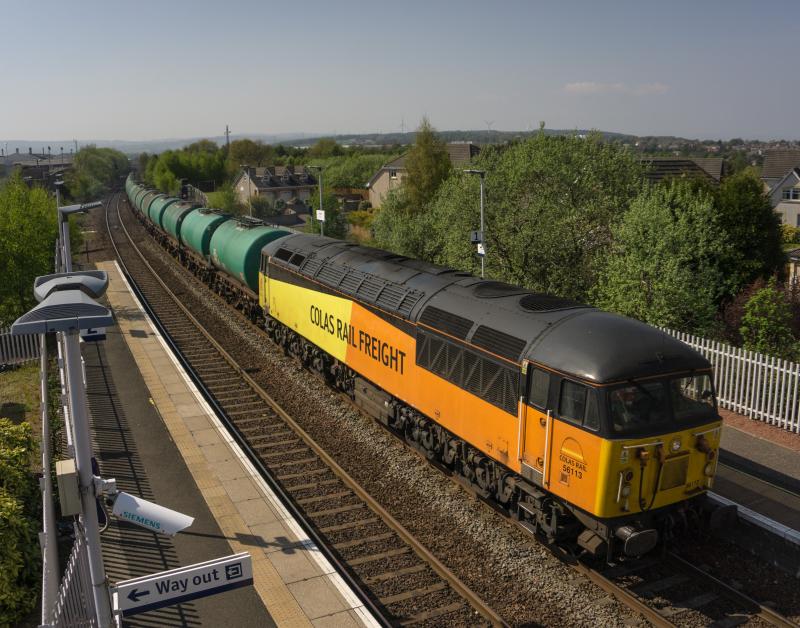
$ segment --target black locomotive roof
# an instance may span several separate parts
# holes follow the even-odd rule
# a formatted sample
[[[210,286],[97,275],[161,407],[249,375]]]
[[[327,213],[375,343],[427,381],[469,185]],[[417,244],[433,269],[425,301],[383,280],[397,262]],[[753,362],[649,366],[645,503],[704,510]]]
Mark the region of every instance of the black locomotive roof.
[[[297,234],[268,243],[263,250],[279,263],[369,303],[461,341],[469,342],[499,356],[517,362],[527,359],[592,382],[603,383],[709,368],[710,364],[702,355],[662,331],[643,323],[552,295],[534,293],[518,286],[480,279],[469,274],[387,252],[310,234]]]
[[[710,368],[711,364],[700,354],[684,343],[647,324],[625,317],[595,309],[577,311],[573,316],[566,316],[536,343],[529,351],[528,358],[560,371],[573,374],[581,378],[598,383],[606,383]]]

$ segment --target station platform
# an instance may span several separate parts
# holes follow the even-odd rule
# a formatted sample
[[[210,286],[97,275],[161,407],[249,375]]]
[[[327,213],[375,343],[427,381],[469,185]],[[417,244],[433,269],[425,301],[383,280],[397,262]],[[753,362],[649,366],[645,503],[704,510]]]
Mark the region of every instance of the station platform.
[[[722,410],[724,425],[722,435],[720,456],[714,487],[715,492],[796,531],[800,531],[800,435],[726,410]]]
[[[251,554],[255,585],[126,618],[124,626],[353,626],[376,625],[373,618],[287,512],[238,447],[173,356],[131,292],[115,262],[99,262],[96,267],[109,273],[109,286],[105,297],[115,316],[116,326],[108,329],[105,342],[83,344],[89,404],[93,423],[94,451],[103,476],[117,478],[118,488],[196,518],[190,527],[171,539],[114,519],[101,537],[109,581],[114,582],[245,551]]]

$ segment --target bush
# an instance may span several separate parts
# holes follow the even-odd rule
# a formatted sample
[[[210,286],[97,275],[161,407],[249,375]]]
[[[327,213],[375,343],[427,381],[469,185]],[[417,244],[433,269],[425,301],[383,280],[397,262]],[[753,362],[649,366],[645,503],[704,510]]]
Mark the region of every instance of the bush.
[[[745,349],[774,356],[783,359],[796,359],[796,354],[795,340],[792,334],[792,316],[791,307],[784,293],[777,287],[775,279],[771,278],[765,287],[759,290],[747,301],[740,331],[744,344]]]
[[[253,216],[263,220],[267,220],[275,216],[280,212],[276,202],[275,206],[265,197],[258,196],[250,198],[250,204],[252,208],[252,214]]]
[[[27,423],[14,425],[7,419],[0,419],[0,625],[8,625],[16,623],[33,610],[37,600],[41,567],[37,533],[39,516],[36,482],[30,468],[31,460],[35,447],[30,427]]]
[[[784,223],[781,227],[781,238],[783,243],[788,244],[796,243],[800,242],[800,228],[794,227]]]

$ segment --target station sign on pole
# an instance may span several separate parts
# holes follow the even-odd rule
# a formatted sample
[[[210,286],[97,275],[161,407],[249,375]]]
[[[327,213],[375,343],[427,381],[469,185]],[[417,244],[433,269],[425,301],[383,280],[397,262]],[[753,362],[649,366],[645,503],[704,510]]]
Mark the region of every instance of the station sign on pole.
[[[111,588],[114,601],[114,611],[122,616],[127,617],[164,607],[220,593],[237,588],[252,585],[253,579],[251,555],[246,552],[119,582]]]

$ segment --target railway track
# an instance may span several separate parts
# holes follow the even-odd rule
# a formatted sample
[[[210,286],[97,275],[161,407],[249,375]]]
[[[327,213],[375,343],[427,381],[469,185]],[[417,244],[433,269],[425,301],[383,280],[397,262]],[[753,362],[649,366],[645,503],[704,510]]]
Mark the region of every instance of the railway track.
[[[628,565],[621,565],[603,569],[596,569],[580,562],[573,565],[577,571],[659,628],[673,628],[677,626],[713,626],[717,628],[728,628],[741,625],[756,626],[777,626],[785,628],[799,628],[797,624],[768,606],[758,602],[739,590],[717,578],[673,552],[666,552],[663,556],[638,560]]]
[[[126,229],[119,210],[122,194],[116,194],[106,206],[106,227],[117,258],[142,301],[198,385],[252,461],[285,502],[306,531],[381,622],[391,626],[460,625],[504,625],[504,621],[424,547],[341,468],[239,365],[199,322],[155,272]]]

